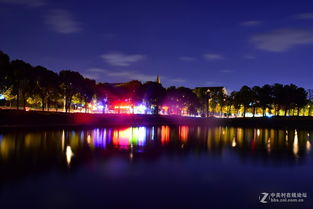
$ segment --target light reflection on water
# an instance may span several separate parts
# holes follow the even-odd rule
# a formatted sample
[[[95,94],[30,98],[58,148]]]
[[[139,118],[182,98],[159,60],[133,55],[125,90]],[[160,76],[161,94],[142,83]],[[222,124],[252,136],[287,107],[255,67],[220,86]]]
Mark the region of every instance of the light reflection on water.
[[[72,153],[79,155],[81,151],[87,148],[91,150],[104,150],[123,151],[130,152],[129,156],[134,157],[134,153],[141,152],[147,152],[146,147],[150,149],[162,149],[162,147],[167,147],[171,150],[182,148],[192,150],[196,149],[205,152],[221,151],[232,149],[236,152],[241,153],[241,152],[253,154],[255,152],[266,154],[274,152],[280,154],[293,154],[294,159],[311,152],[311,143],[313,134],[309,131],[297,130],[254,129],[248,128],[249,129],[229,127],[192,127],[186,126],[172,127],[168,126],[146,127],[111,128],[98,128],[90,130],[71,130],[30,132],[4,133],[1,135],[0,148],[0,159],[3,164],[11,158],[18,160],[21,156],[26,155],[30,152],[45,155],[51,151],[57,155],[63,154],[68,164],[71,164],[71,159],[76,157]],[[35,157],[41,157],[37,155]]]
[[[60,205],[65,204],[64,199],[77,208],[85,201],[89,203],[95,201],[98,205],[109,204],[113,205],[125,203],[116,208],[129,208],[128,201],[119,201],[123,199],[135,199],[139,196],[144,196],[145,205],[155,202],[155,198],[163,194],[155,208],[184,208],[186,201],[190,200],[189,208],[208,208],[208,202],[215,202],[215,205],[225,205],[230,209],[235,201],[240,207],[249,202],[252,209],[258,203],[257,199],[260,192],[268,191],[307,192],[312,195],[312,188],[309,183],[313,173],[311,145],[313,138],[313,130],[288,130],[224,127],[213,127],[181,126],[173,127],[163,126],[150,126],[63,130],[52,130],[9,132],[0,133],[0,199],[1,209],[5,200],[11,209],[12,203],[19,202],[23,203],[34,197],[34,204],[41,200],[43,204],[36,208],[46,208],[58,200]],[[177,207],[163,207],[169,203],[182,203]],[[192,205],[199,201],[199,207]],[[64,195],[69,198],[57,198]],[[186,197],[183,202],[181,197]]]

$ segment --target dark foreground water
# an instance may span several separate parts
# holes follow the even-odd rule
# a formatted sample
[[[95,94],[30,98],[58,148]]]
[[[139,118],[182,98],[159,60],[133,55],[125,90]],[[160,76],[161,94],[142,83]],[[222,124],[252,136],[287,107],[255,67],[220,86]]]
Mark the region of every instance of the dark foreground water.
[[[104,128],[77,130],[28,131],[0,132],[0,208],[129,208],[169,208],[174,209],[189,208],[313,208],[313,165],[312,150],[313,131],[297,130],[250,129],[227,127],[194,127],[182,126],[178,127],[158,126],[156,127],[138,127]]]

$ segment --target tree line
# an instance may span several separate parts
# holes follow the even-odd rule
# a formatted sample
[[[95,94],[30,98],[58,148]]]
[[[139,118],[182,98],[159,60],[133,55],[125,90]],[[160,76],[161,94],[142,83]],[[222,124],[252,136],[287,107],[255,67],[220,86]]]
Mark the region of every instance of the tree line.
[[[208,116],[213,115],[228,116],[232,115],[239,116],[245,116],[248,111],[252,116],[259,115],[267,116],[267,114],[280,115],[301,115],[311,115],[312,101],[312,92],[292,84],[288,85],[279,84],[249,87],[244,85],[239,91],[232,92],[229,95],[219,89],[192,89],[184,87],[178,87],[172,86],[168,88],[164,88],[160,83],[151,81],[143,83],[136,80],[117,84],[96,82],[95,80],[83,77],[79,72],[68,70],[62,70],[58,73],[47,69],[41,66],[33,66],[28,63],[21,60],[10,60],[8,55],[0,51],[0,94],[4,95],[6,101],[0,105],[14,106],[18,109],[25,109],[29,106],[35,107],[39,107],[44,111],[53,109],[57,112],[60,108],[67,112],[80,106],[84,108],[87,113],[88,105],[93,101],[97,101],[105,105],[111,105],[118,101],[126,101],[134,105],[143,104],[150,108],[152,113],[157,114],[161,112],[166,106],[166,114],[180,114],[184,112],[189,115],[197,115]]]

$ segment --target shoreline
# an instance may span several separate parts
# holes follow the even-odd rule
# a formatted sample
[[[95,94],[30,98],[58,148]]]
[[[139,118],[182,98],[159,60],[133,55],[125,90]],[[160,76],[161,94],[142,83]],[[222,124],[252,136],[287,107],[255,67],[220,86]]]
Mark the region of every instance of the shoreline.
[[[97,127],[120,126],[148,126],[169,125],[208,126],[224,126],[266,128],[282,128],[313,129],[313,117],[302,117],[292,116],[288,117],[278,116],[269,118],[265,117],[245,118],[216,118],[212,117],[206,118],[179,116],[152,115],[116,114],[103,114],[81,113],[48,112],[34,111],[0,110],[0,129],[30,129],[37,128],[78,128]]]

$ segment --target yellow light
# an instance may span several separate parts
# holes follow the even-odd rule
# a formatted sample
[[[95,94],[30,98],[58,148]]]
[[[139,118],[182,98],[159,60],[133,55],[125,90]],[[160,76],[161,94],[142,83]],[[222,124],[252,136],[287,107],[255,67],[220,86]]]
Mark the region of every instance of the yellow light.
[[[269,138],[267,142],[267,151],[270,152],[271,152],[271,138]]]
[[[297,131],[296,129],[295,133],[293,145],[293,151],[294,155],[297,155],[299,150],[298,140],[298,136]]]
[[[91,138],[90,134],[88,134],[87,139],[87,143],[90,144],[91,142]]]
[[[65,132],[63,129],[62,134],[61,143],[62,151],[64,151],[65,141]]]
[[[306,142],[306,149],[308,153],[311,149],[311,144],[309,140]]]

